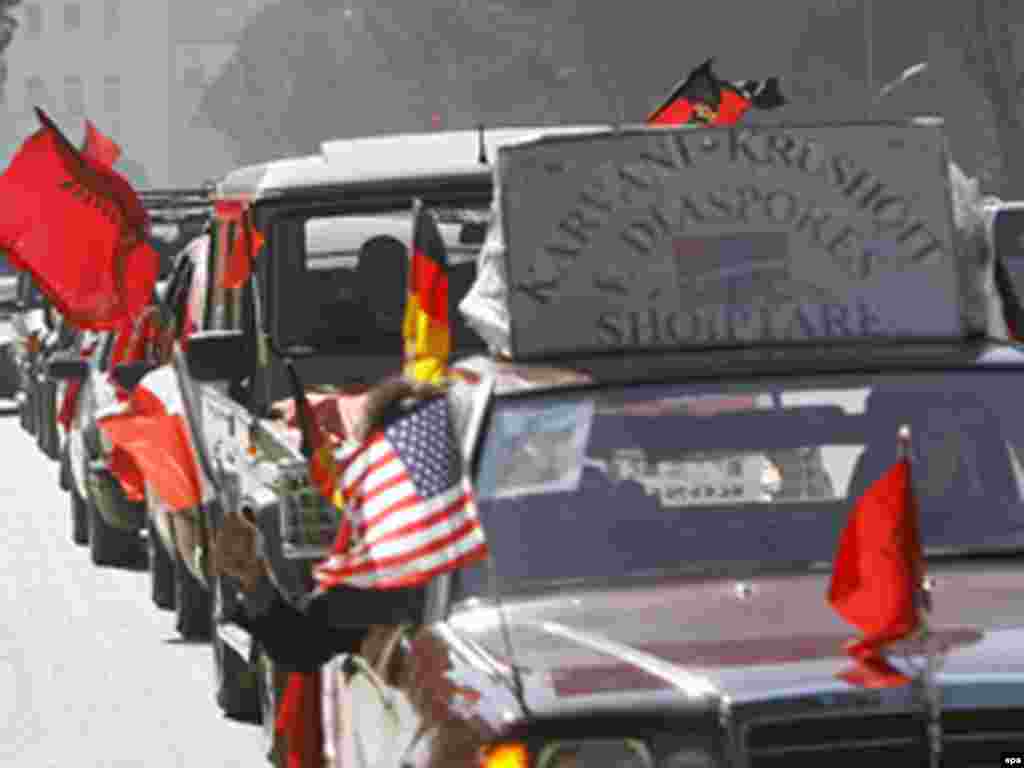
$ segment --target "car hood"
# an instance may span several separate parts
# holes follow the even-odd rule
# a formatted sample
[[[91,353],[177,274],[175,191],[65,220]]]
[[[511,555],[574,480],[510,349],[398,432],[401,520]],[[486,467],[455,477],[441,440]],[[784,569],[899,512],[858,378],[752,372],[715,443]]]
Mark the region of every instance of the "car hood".
[[[450,623],[457,632],[490,652],[495,659],[520,668],[526,707],[534,713],[645,707],[708,707],[728,701],[731,706],[755,705],[777,699],[829,695],[858,690],[841,678],[854,664],[843,648],[857,634],[826,605],[828,574],[806,574],[745,580],[719,580],[616,589],[562,591],[555,597],[503,602],[511,654],[495,610],[483,607],[454,614]],[[953,694],[958,685],[987,679],[999,684],[1004,697],[1007,683],[1012,683],[1019,698],[1024,692],[1024,582],[1020,569],[988,564],[987,568],[956,566],[933,569],[933,609],[929,617],[939,681]],[[922,643],[908,641],[892,646],[886,656],[894,666],[913,676],[924,658]],[[978,685],[968,685],[960,695],[978,696]]]

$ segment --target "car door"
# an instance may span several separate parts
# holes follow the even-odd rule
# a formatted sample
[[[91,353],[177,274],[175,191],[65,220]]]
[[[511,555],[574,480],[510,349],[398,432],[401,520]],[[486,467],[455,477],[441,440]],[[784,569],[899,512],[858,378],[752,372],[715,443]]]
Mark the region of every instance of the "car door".
[[[204,319],[208,286],[209,235],[202,235],[192,239],[180,255],[178,263],[168,282],[168,292],[166,299],[175,322],[176,339],[184,340],[192,333],[201,329]],[[176,539],[172,530],[174,517],[165,503],[147,486],[147,511],[167,552],[174,552],[177,547]],[[165,349],[161,349],[159,359],[164,360]]]
[[[184,401],[190,436],[199,464],[201,482],[203,486],[203,515],[195,517],[174,516],[172,520],[179,554],[195,578],[206,585],[208,577],[204,564],[203,548],[209,522],[206,516],[223,485],[226,464],[235,464],[243,451],[236,436],[247,431],[239,428],[239,413],[245,410],[227,397],[227,385],[219,382],[200,384],[192,380],[179,345],[173,361]],[[240,291],[226,292],[217,284],[229,241],[221,222],[215,222],[211,235],[204,235],[190,243],[189,252],[192,263],[191,281],[182,322],[182,335],[186,337],[195,332],[208,329],[227,330],[234,328],[241,300]]]

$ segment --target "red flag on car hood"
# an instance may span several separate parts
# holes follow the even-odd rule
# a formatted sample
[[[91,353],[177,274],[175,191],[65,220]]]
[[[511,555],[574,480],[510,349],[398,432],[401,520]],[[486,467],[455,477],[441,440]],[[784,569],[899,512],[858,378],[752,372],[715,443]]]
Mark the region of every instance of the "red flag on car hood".
[[[859,671],[848,673],[845,679],[856,684],[897,685],[909,682],[881,658],[881,647],[912,635],[921,625],[919,597],[923,576],[923,555],[918,529],[916,504],[912,490],[909,458],[901,458],[860,497],[840,537],[827,598],[830,605],[842,618],[859,629],[864,637],[849,644],[848,651],[858,663]]]
[[[0,194],[7,203],[0,213],[0,247],[8,253],[12,265],[30,273],[42,291],[69,323],[85,330],[111,330],[132,318],[150,301],[158,274],[159,256],[147,243],[148,215],[128,181],[111,169],[75,149],[41,110],[36,110],[43,127],[25,141],[0,179]]]
[[[146,481],[165,504],[173,511],[183,511],[199,507],[203,498],[203,483],[185,415],[183,399],[177,376],[172,366],[164,365],[147,374],[132,392],[127,412],[101,418],[97,423],[113,445],[131,456]]]

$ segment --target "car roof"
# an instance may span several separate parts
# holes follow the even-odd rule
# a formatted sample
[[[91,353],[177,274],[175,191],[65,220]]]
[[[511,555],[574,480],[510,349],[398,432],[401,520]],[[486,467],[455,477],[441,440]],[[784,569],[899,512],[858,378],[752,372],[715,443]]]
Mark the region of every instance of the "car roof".
[[[368,137],[327,141],[322,144],[320,154],[287,158],[239,168],[229,173],[216,185],[214,197],[222,199],[242,199],[254,201],[264,197],[282,197],[292,191],[334,187],[362,183],[472,176],[491,176],[498,147],[536,139],[542,136],[605,132],[609,125],[588,125],[545,126],[489,129],[483,131],[485,158],[480,158],[480,132],[473,130],[394,134],[382,134]]]
[[[472,356],[456,362],[456,367],[483,376],[493,377],[496,395],[505,395],[528,391],[542,392],[594,384],[621,385],[709,379],[730,380],[766,376],[807,376],[891,372],[968,370],[1024,368],[1024,345],[990,340],[978,340],[959,344],[946,342],[899,344],[861,343],[828,347],[789,347],[704,350],[697,351],[612,353],[533,362],[504,360],[483,356]]]

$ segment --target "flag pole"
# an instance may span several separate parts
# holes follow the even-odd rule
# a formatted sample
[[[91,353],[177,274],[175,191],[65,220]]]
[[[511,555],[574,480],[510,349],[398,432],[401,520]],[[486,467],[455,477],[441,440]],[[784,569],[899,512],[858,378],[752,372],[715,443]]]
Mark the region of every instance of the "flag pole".
[[[921,563],[922,567],[914,593],[916,603],[919,625],[918,635],[922,646],[925,662],[919,678],[924,718],[924,746],[928,753],[929,768],[940,768],[942,759],[941,694],[936,678],[937,670],[937,658],[933,648],[934,635],[928,620],[932,605],[931,597],[924,571],[924,561],[922,552]],[[898,458],[907,462],[912,470],[913,460],[911,446],[911,432],[908,425],[902,425],[899,430],[898,439]],[[913,506],[913,514],[918,517],[914,527],[919,525],[919,510],[916,502]],[[911,470],[911,494],[913,474]]]

